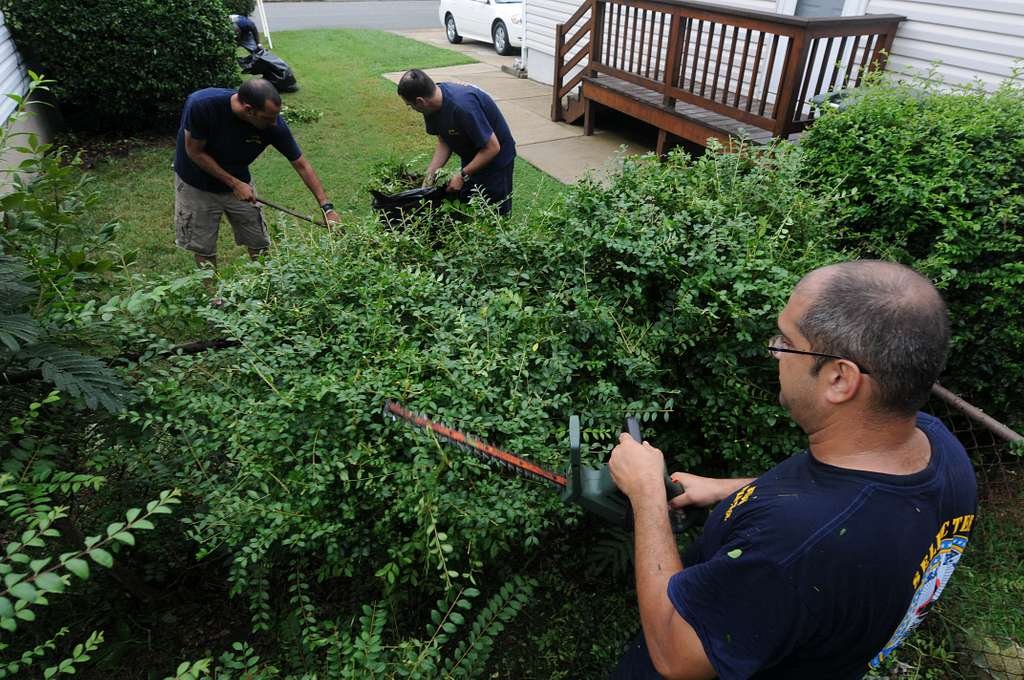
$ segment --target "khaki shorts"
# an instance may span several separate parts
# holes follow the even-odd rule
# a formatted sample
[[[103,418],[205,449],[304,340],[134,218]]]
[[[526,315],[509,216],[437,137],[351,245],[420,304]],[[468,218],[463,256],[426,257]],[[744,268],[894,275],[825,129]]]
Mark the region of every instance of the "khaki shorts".
[[[176,245],[204,257],[214,257],[216,253],[219,227],[221,215],[225,214],[233,229],[236,244],[255,250],[267,249],[270,243],[262,212],[258,205],[239,200],[230,192],[217,193],[200,190],[190,185],[175,174],[175,215]]]

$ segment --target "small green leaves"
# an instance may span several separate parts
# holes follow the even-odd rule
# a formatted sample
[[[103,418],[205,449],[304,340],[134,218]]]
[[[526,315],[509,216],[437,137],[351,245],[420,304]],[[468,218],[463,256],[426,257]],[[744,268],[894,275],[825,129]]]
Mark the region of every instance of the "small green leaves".
[[[25,582],[20,582],[9,588],[8,591],[13,597],[31,603],[35,602],[37,597],[37,590],[32,584]]]
[[[127,545],[134,546],[135,544],[135,540],[133,536],[126,531],[120,531],[112,536],[113,540],[123,543]]]
[[[109,568],[113,566],[113,556],[104,549],[96,548],[89,552],[89,556],[99,565]]]
[[[77,577],[83,580],[88,579],[89,575],[89,567],[87,562],[79,558],[74,558],[65,562],[64,566]]]
[[[56,574],[52,572],[45,572],[37,576],[35,580],[36,587],[44,591],[54,593],[60,593],[64,592],[65,584],[63,580]]]
[[[742,555],[743,551],[738,548],[726,552],[727,556],[733,559],[737,559]]]

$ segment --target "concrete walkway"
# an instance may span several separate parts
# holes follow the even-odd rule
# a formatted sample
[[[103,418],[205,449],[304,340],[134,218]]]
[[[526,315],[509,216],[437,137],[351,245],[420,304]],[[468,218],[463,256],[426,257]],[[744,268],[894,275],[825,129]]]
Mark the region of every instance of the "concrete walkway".
[[[624,154],[646,153],[652,149],[640,146],[611,131],[595,130],[594,136],[584,137],[582,126],[550,121],[551,88],[528,79],[521,79],[501,71],[503,65],[511,66],[515,58],[498,56],[490,45],[466,40],[461,46],[447,43],[443,28],[439,26],[435,29],[422,29],[410,31],[396,31],[399,35],[460,52],[479,60],[479,63],[425,70],[436,81],[456,81],[478,86],[493,97],[507,121],[516,142],[518,155],[539,169],[565,183],[575,182],[590,171],[601,177],[615,168]],[[403,72],[383,74],[396,84]]]

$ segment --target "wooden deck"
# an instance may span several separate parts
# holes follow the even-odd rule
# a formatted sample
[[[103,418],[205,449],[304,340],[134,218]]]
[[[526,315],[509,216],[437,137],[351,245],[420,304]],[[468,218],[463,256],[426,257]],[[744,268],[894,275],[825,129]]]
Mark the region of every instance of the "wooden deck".
[[[556,62],[551,119],[573,121],[583,116],[585,133],[592,134],[594,105],[602,104],[654,125],[659,129],[658,153],[663,153],[670,134],[704,145],[710,137],[723,141],[740,136],[756,144],[803,131],[817,115],[810,101],[821,94],[858,86],[869,70],[882,68],[897,28],[904,17],[892,15],[828,18],[807,18],[736,9],[686,0],[586,0],[566,23],[556,26]]]
[[[685,139],[705,141],[709,138],[715,138],[725,143],[731,138],[741,138],[756,144],[764,144],[774,139],[771,130],[755,126],[693,104],[677,101],[671,106],[664,105],[662,95],[648,88],[611,76],[584,77],[582,84],[582,93],[585,100],[604,105],[650,123],[669,134]]]

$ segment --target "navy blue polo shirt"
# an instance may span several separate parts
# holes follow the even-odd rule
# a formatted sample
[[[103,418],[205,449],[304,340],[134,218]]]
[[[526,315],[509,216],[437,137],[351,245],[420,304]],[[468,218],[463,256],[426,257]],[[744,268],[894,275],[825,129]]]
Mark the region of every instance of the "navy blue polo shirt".
[[[694,628],[720,679],[853,680],[877,665],[910,634],[945,588],[968,541],[976,510],[976,482],[972,466],[961,444],[937,418],[921,413],[916,421],[931,443],[931,459],[925,470],[904,476],[850,470],[821,463],[808,451],[791,457],[720,503],[709,517],[702,537],[687,550],[683,570],[671,578],[667,593],[679,614]]]
[[[461,160],[461,164],[464,168],[486,144],[492,134],[496,135],[501,148],[498,154],[488,166],[487,170],[504,168],[515,159],[515,143],[505,119],[491,97],[484,91],[474,86],[451,83],[438,83],[443,95],[442,106],[438,111],[424,115],[427,134],[439,136]]]
[[[226,193],[231,189],[201,169],[187,155],[185,145],[185,131],[188,130],[193,139],[206,141],[205,149],[225,171],[247,184],[251,179],[249,165],[271,144],[291,162],[301,157],[302,153],[285,121],[279,115],[275,125],[262,130],[238,118],[231,110],[230,101],[236,90],[220,88],[207,88],[192,93],[185,103],[178,132],[174,168],[180,178],[195,188],[216,193]]]

